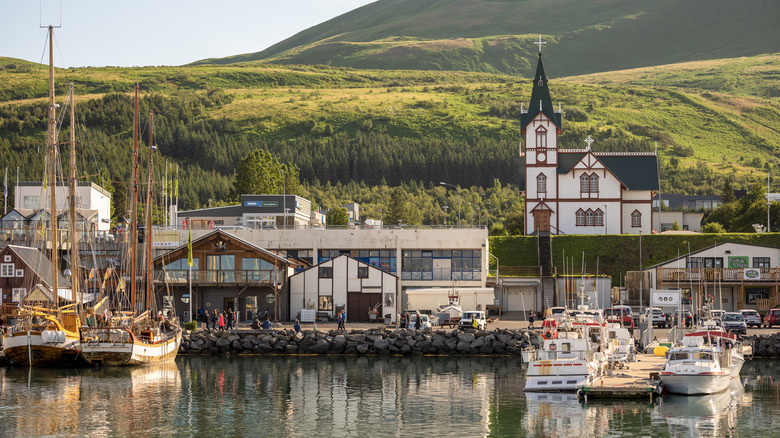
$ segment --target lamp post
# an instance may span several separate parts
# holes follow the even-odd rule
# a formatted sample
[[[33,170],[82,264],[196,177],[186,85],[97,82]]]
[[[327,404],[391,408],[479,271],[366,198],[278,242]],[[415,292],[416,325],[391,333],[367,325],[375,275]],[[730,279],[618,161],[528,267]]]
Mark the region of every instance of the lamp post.
[[[460,190],[457,186],[444,182],[440,182],[440,185],[448,186],[452,187],[457,191],[458,197],[458,225],[460,225],[461,215],[460,217],[461,201],[460,194]]]
[[[604,205],[605,209],[604,218],[605,234],[608,234],[608,217],[607,212],[608,208],[608,204],[606,204]]]
[[[280,175],[282,179],[283,185],[283,201],[284,223],[284,228],[282,229],[286,229],[287,225],[287,219],[286,198],[286,181],[284,177],[284,174],[282,169],[280,169]]]

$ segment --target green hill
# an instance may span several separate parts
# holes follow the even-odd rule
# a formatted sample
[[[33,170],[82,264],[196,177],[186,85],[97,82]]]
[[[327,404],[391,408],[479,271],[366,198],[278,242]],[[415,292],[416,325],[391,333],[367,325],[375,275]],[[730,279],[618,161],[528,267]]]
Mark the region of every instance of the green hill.
[[[544,50],[549,56],[549,75],[559,77],[691,61],[775,53],[780,39],[780,19],[776,0],[607,0],[591,1],[569,0],[380,0],[303,31],[260,52],[199,61],[194,64],[224,64],[253,61],[281,64],[317,64],[365,69],[395,69],[480,71],[530,76],[535,65],[536,46],[531,43],[541,34],[547,42]]]
[[[308,194],[322,195],[321,205],[329,206],[344,201],[372,199],[371,188],[404,185],[411,190],[434,194],[440,180],[470,188],[471,198],[463,197],[463,218],[469,201],[482,207],[480,193],[498,184],[516,186],[520,159],[518,155],[520,105],[530,99],[530,80],[513,76],[474,72],[387,70],[360,70],[322,66],[280,66],[246,62],[242,64],[149,68],[82,68],[57,70],[57,96],[64,96],[66,82],[77,84],[79,123],[84,125],[79,167],[90,176],[102,171],[117,184],[127,181],[132,117],[130,94],[134,82],[140,82],[143,97],[141,114],[155,109],[156,142],[163,159],[181,166],[181,208],[195,208],[229,201],[235,164],[251,150],[266,148],[283,161],[298,166]],[[550,80],[552,98],[564,108],[562,147],[581,147],[588,134],[595,138],[594,150],[651,150],[659,148],[663,193],[716,194],[727,178],[738,188],[746,188],[780,163],[780,54],[687,63]],[[20,169],[20,179],[40,179],[45,125],[46,69],[0,57],[0,117],[0,168]],[[421,199],[416,204],[432,211],[419,216],[424,223],[441,223],[439,204],[454,206],[453,201]],[[509,213],[505,208],[490,219],[499,221]],[[544,60],[552,73],[555,58],[551,55]],[[383,207],[377,201],[373,215]]]

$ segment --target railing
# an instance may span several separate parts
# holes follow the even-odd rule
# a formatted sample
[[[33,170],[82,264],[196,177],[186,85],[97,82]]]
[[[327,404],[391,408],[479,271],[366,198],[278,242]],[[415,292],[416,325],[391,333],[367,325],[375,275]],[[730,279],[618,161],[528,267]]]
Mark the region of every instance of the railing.
[[[583,350],[561,351],[557,350],[553,351],[539,349],[536,352],[536,360],[550,360],[552,361],[562,359],[592,360],[593,356],[593,350]]]
[[[273,284],[274,270],[254,270],[250,271],[238,270],[192,270],[192,282],[202,284],[242,283],[247,284]],[[177,283],[184,284],[188,283],[190,272],[189,270],[167,270],[155,272],[155,282]]]
[[[657,277],[660,282],[691,281],[722,281],[727,282],[774,281],[780,280],[780,268],[756,268],[760,273],[759,278],[745,278],[743,268],[658,268],[657,273]]]
[[[405,270],[401,272],[401,280],[440,281],[480,281],[482,278],[481,270],[475,269],[436,268],[426,270]]]
[[[0,315],[14,317],[18,315],[18,308],[16,304],[1,304],[0,307]]]

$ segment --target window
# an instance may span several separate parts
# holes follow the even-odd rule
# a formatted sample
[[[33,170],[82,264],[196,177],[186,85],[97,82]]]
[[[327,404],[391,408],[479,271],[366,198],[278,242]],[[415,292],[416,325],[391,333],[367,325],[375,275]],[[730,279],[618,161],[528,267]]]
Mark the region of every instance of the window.
[[[5,262],[11,262],[12,260],[12,256],[10,255],[6,255],[5,254],[3,262],[4,261]]]
[[[543,174],[539,174],[537,177],[537,192],[540,193],[546,193],[546,176]]]
[[[594,214],[595,216],[595,226],[604,226],[604,216],[603,212],[599,209],[597,209]]]
[[[585,215],[584,211],[581,209],[576,212],[576,226],[585,226]]]
[[[23,288],[13,288],[12,291],[12,301],[15,302],[20,302],[26,294],[26,290]]]
[[[319,278],[333,278],[333,268],[331,267],[319,267],[319,271],[318,272]]]
[[[594,224],[594,214],[592,210],[588,209],[585,214],[585,225],[588,226],[593,226]]]
[[[689,257],[686,262],[686,268],[701,268],[702,266],[702,258],[700,257]]]
[[[641,227],[641,213],[637,210],[635,210],[631,215],[632,227],[636,228]]]
[[[320,296],[318,302],[318,310],[323,311],[332,311],[333,309],[333,300],[332,296]]]
[[[547,133],[545,128],[540,126],[536,131],[536,148],[547,148]]]
[[[15,271],[14,272],[15,265],[12,263],[4,263],[0,265],[0,277],[14,277]]]
[[[590,192],[593,193],[598,193],[599,189],[599,177],[595,173],[590,176]]]
[[[584,174],[580,176],[580,189],[581,193],[587,193],[589,190],[589,179],[588,175]]]
[[[367,265],[366,267],[358,267],[357,277],[360,278],[367,278],[369,277],[369,273]]]
[[[753,268],[770,268],[770,258],[768,257],[753,257]]]
[[[23,277],[24,275],[24,270],[22,269],[16,269],[16,277]]]

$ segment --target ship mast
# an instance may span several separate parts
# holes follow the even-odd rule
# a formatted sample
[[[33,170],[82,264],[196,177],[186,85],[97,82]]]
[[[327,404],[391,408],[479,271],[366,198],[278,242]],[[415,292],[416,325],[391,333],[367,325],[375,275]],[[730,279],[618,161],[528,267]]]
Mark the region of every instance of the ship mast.
[[[71,262],[71,283],[72,297],[77,303],[76,307],[77,311],[81,311],[82,300],[80,287],[79,262],[79,252],[76,217],[76,178],[75,137],[75,101],[74,84],[70,83],[70,151],[69,162],[70,168],[69,191],[69,227]]]
[[[56,140],[55,90],[54,85],[53,44],[53,26],[49,26],[49,95],[48,118],[47,133],[49,150],[48,179],[48,186],[50,191],[50,214],[52,281],[53,300],[55,309],[59,309],[58,284],[59,261],[58,252],[57,220],[56,199],[56,162],[58,150]]]
[[[146,307],[152,309],[152,284],[153,280],[152,259],[152,245],[153,235],[152,228],[153,216],[152,212],[153,200],[153,153],[155,148],[153,145],[153,135],[154,131],[153,116],[153,111],[150,112],[149,147],[148,189],[147,202],[147,215],[145,241],[147,245],[146,270]]]
[[[138,148],[139,126],[138,103],[138,85],[136,82],[135,87],[134,114],[133,141],[132,184],[132,194],[130,210],[131,232],[131,310],[136,312],[137,276],[137,247],[138,231],[137,224],[138,214],[137,210],[138,196]]]

